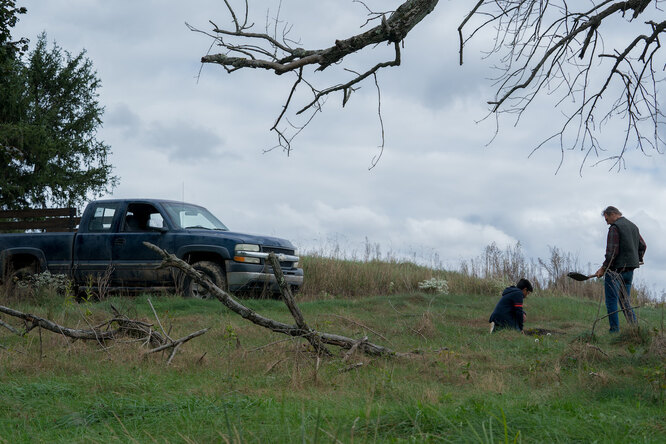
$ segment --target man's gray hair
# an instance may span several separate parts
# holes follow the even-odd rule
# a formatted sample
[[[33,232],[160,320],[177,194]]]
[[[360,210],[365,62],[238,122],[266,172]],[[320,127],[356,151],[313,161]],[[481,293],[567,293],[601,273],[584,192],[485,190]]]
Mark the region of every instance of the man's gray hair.
[[[618,215],[622,216],[622,214],[619,210],[619,209],[613,206],[607,206],[602,212],[602,216],[614,214],[618,214]]]

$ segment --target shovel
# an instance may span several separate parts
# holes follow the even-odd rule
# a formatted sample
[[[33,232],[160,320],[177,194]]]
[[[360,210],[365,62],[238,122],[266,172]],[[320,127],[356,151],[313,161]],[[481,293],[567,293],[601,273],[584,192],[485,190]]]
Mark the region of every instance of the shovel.
[[[577,281],[585,281],[591,278],[595,277],[597,276],[593,274],[591,275],[585,275],[581,273],[575,272],[568,272],[567,276]]]

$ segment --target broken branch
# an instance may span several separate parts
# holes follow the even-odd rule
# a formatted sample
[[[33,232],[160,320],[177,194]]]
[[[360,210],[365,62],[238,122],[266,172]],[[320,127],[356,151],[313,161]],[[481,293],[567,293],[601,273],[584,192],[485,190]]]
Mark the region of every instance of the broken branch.
[[[162,267],[175,267],[188,275],[213,295],[230,310],[253,323],[274,332],[292,336],[303,337],[309,341],[317,339],[323,344],[334,345],[347,350],[351,349],[357,341],[353,339],[339,335],[321,332],[296,325],[291,325],[264,317],[235,300],[230,294],[216,286],[212,281],[203,274],[194,269],[190,264],[170,253],[148,242],[142,243],[148,248],[162,256]],[[358,349],[369,355],[376,356],[386,356],[403,355],[385,347],[368,342],[362,342]],[[279,264],[273,270],[281,270]],[[277,278],[279,284],[281,279]],[[305,323],[301,324],[306,327]]]

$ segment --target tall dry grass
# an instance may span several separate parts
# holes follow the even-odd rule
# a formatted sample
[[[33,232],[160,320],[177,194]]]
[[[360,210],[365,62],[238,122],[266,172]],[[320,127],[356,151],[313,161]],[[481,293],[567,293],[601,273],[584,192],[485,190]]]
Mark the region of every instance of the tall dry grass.
[[[430,265],[420,265],[410,261],[399,260],[389,253],[382,258],[379,245],[366,243],[365,253],[362,258],[345,258],[339,247],[333,248],[330,254],[320,251],[307,253],[302,258],[305,278],[305,284],[302,290],[302,299],[315,299],[341,297],[346,298],[371,295],[403,293],[417,291],[421,282],[433,278],[446,280],[450,292],[462,294],[496,295],[506,287],[514,284],[521,278],[528,278],[534,285],[536,290],[547,295],[570,295],[585,299],[598,300],[604,292],[602,279],[596,279],[580,282],[567,277],[567,273],[574,271],[589,274],[593,273],[591,264],[581,265],[577,256],[555,247],[550,247],[550,257],[533,259],[525,256],[520,243],[501,249],[494,243],[487,246],[478,257],[461,261],[458,270],[443,270],[437,257],[418,261]],[[632,300],[638,305],[655,302],[656,298],[644,284],[636,282],[632,291]]]
[[[369,261],[330,258],[319,256],[303,256],[302,261],[305,278],[305,282],[301,292],[304,299],[345,298],[360,296],[385,295],[400,293],[408,293],[417,291],[419,283],[433,278],[446,279],[449,273],[408,262],[401,262],[396,260],[384,261],[374,259]]]
[[[603,281],[595,279],[579,282],[567,277],[567,272],[574,271],[591,274],[591,264],[582,267],[576,256],[565,252],[556,247],[550,247],[550,257],[533,259],[526,257],[519,242],[502,250],[494,243],[487,246],[478,257],[461,261],[457,270],[444,270],[438,257],[428,259],[402,260],[389,253],[382,256],[379,245],[366,242],[365,252],[359,258],[353,254],[348,258],[337,246],[328,252],[323,251],[307,252],[301,256],[305,280],[299,299],[304,300],[318,300],[412,293],[420,290],[419,284],[432,279],[447,281],[449,292],[470,295],[498,295],[504,288],[515,283],[521,278],[528,278],[534,285],[536,290],[547,295],[570,295],[585,299],[598,300],[604,295]],[[49,275],[49,279],[39,279],[22,289],[0,287],[0,301],[14,303],[18,300],[38,305],[53,302],[53,294],[58,293],[63,299],[71,298],[71,287],[66,288]],[[653,305],[658,298],[644,285],[636,281],[631,294],[633,305]],[[64,290],[56,291],[54,286],[60,285]]]

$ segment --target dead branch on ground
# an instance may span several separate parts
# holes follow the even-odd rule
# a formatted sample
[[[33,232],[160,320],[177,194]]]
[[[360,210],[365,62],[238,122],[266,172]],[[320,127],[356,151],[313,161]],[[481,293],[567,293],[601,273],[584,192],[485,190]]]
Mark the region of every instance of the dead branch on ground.
[[[144,344],[154,347],[143,355],[146,355],[165,350],[172,349],[166,364],[169,365],[173,359],[179,347],[186,342],[207,332],[208,328],[196,332],[174,341],[165,333],[161,334],[153,328],[153,324],[137,320],[131,319],[123,314],[112,305],[111,308],[115,317],[96,326],[92,326],[88,329],[74,329],[60,325],[48,319],[31,314],[22,312],[5,306],[0,306],[0,312],[24,320],[24,331],[22,332],[3,322],[2,326],[19,335],[24,336],[35,328],[40,328],[63,336],[73,340],[95,340],[102,346],[108,341],[116,340],[123,337],[130,337],[142,340]],[[161,325],[158,317],[158,323]]]
[[[60,334],[71,339],[78,340],[91,340],[100,341],[113,339],[121,334],[121,328],[110,330],[102,330],[101,327],[109,325],[111,321],[95,328],[86,330],[69,328],[58,324],[52,321],[32,314],[26,313],[4,306],[0,306],[0,312],[24,320],[24,330],[20,336],[24,336],[35,328],[39,327],[57,334]]]
[[[145,352],[144,356],[150,354],[165,350],[171,348],[172,350],[169,357],[167,361],[167,365],[169,365],[178,349],[181,345],[190,340],[194,338],[202,335],[206,333],[210,328],[206,328],[190,334],[184,337],[174,341],[172,340],[165,344],[152,349],[146,352]]]
[[[385,347],[365,341],[360,341],[343,336],[316,331],[307,326],[303,317],[295,303],[280,268],[276,257],[272,255],[273,267],[282,296],[297,324],[291,325],[265,317],[240,303],[228,293],[218,287],[208,278],[203,274],[194,269],[191,265],[151,243],[144,242],[145,246],[161,255],[163,259],[161,267],[175,267],[185,273],[218,299],[226,307],[243,318],[255,324],[274,332],[296,337],[307,339],[319,355],[324,354],[330,355],[330,351],[326,349],[324,345],[333,345],[349,351],[356,345],[361,352],[373,356],[407,356],[409,353],[399,353]]]

